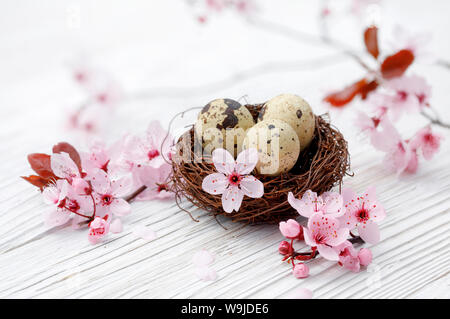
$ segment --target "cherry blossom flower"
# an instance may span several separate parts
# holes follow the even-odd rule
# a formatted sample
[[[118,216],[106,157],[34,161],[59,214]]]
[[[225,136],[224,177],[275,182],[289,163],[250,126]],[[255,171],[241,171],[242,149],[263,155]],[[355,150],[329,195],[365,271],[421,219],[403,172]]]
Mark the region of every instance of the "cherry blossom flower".
[[[259,198],[263,196],[264,192],[264,187],[262,183],[253,176],[249,175],[255,167],[258,161],[258,154],[256,149],[248,149],[241,152],[235,161],[230,153],[224,149],[215,149],[212,154],[212,160],[218,172],[209,175],[205,177],[202,183],[202,187],[205,192],[214,195],[218,195],[222,194],[222,206],[225,212],[230,213],[234,211],[238,211],[241,205],[244,195],[253,198]]]
[[[369,117],[366,113],[359,111],[357,111],[357,115],[354,122],[361,132],[364,132],[369,134],[369,135],[374,132],[375,132],[380,122],[380,119],[375,117]]]
[[[80,153],[82,161],[82,166],[84,170],[88,173],[92,172],[98,169],[108,172],[108,166],[111,160],[108,150],[104,143],[97,141],[92,144],[88,152],[84,152]]]
[[[144,166],[137,168],[140,183],[141,183],[148,188],[136,197],[137,200],[169,199],[174,197],[174,193],[170,191],[170,187],[168,182],[172,173],[172,166],[167,163],[163,163],[162,165],[156,168],[151,166]]]
[[[305,278],[308,277],[309,273],[309,268],[306,264],[302,263],[299,263],[294,266],[292,271],[294,275],[297,279]]]
[[[347,240],[343,243],[335,248],[336,250],[339,254],[339,264],[345,268],[355,273],[360,271],[360,262],[358,256],[358,254],[354,248],[352,244],[352,243]]]
[[[288,194],[288,201],[292,207],[296,209],[300,215],[308,218],[314,214],[320,212],[329,216],[338,217],[342,216],[346,212],[343,208],[343,200],[341,195],[337,193],[330,192],[326,192],[320,196],[308,189],[303,195],[301,200],[295,198],[291,191]]]
[[[109,223],[108,219],[108,215],[106,215],[102,218],[103,217],[95,217],[94,220],[89,223],[89,226],[90,230],[88,235],[88,239],[91,244],[95,244],[99,242],[99,240],[108,234],[110,226]]]
[[[435,154],[439,151],[440,143],[443,138],[443,136],[439,134],[433,132],[430,126],[428,126],[418,131],[412,139],[410,143],[413,148],[421,150],[423,155],[426,160],[431,160]]]
[[[416,75],[404,76],[395,78],[390,80],[385,83],[385,87],[395,92],[395,94],[390,103],[390,107],[401,110],[396,112],[419,112],[424,107],[428,106],[431,93],[431,87],[429,86],[424,78]]]
[[[429,44],[431,41],[432,37],[430,33],[426,32],[415,33],[408,29],[406,29],[399,25],[396,25],[393,30],[393,39],[388,42],[393,52],[396,52],[403,49],[409,50],[414,53],[414,58],[423,60],[433,60],[433,54],[428,50]]]
[[[44,216],[45,220],[45,224],[49,227],[54,227],[65,224],[71,218],[72,214],[78,214],[84,216],[91,217],[93,210],[93,203],[91,198],[87,196],[78,196],[73,190],[67,180],[60,179],[54,184],[50,185],[43,190],[43,196],[44,202],[52,206],[46,211]]]
[[[399,175],[407,169],[411,161],[416,160],[413,156],[413,148],[404,141],[396,129],[389,120],[385,119],[380,125],[382,130],[372,134],[371,142],[375,148],[386,153],[384,160],[384,164],[388,171],[397,173]]]
[[[117,216],[123,216],[129,214],[131,210],[130,204],[121,197],[129,193],[132,183],[131,179],[127,176],[120,179],[111,181],[105,171],[98,169],[96,172],[88,177],[92,185],[92,187],[95,192],[94,196],[96,200],[97,211],[97,215],[102,216],[107,213],[116,215]]]
[[[293,219],[290,219],[285,222],[283,221],[279,223],[279,228],[282,235],[289,239],[296,239],[303,235],[302,227],[300,226],[298,222]]]
[[[306,244],[312,247],[317,247],[318,252],[326,259],[334,261],[338,261],[339,255],[333,247],[338,246],[346,240],[349,234],[349,229],[341,227],[339,220],[336,218],[319,213],[315,213],[308,219],[308,228],[304,228],[304,236]]]
[[[167,132],[162,127],[159,121],[152,121],[149,125],[146,132],[142,137],[129,139],[127,145],[125,145],[126,151],[133,160],[136,166],[149,165],[149,166],[158,167],[167,161],[163,160],[168,158],[171,150],[172,142],[172,137],[167,135]]]
[[[346,212],[344,216],[340,218],[343,227],[347,227],[351,230],[357,228],[360,236],[363,240],[369,243],[374,244],[378,243],[380,239],[379,229],[377,223],[385,219],[386,213],[382,205],[378,201],[376,197],[376,191],[374,187],[369,187],[367,191],[362,195],[357,195],[352,189],[345,189],[342,191]]]

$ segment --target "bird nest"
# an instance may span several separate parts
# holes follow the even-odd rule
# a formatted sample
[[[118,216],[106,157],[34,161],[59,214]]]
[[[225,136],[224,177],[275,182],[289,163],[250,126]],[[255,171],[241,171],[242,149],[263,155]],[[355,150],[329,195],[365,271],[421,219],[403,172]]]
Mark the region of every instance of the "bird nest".
[[[235,222],[241,222],[249,224],[273,224],[298,216],[296,210],[291,207],[287,200],[287,196],[290,191],[298,198],[309,189],[320,194],[330,190],[335,186],[341,186],[343,178],[349,170],[350,160],[346,141],[341,133],[337,129],[333,128],[324,116],[316,116],[315,136],[309,146],[302,151],[296,164],[289,172],[276,176],[268,176],[260,175],[255,170],[252,174],[264,184],[264,194],[262,198],[254,198],[244,197],[239,212],[227,213],[223,210],[220,196],[209,194],[202,190],[202,181],[208,175],[217,171],[209,158],[203,157],[201,161],[194,151],[194,128],[185,134],[190,134],[191,157],[198,161],[173,161],[172,185],[176,196],[177,203],[180,208],[181,199],[185,198],[196,206],[207,211],[215,217],[219,215],[224,215],[230,218]],[[263,104],[246,106],[256,120],[259,112]]]

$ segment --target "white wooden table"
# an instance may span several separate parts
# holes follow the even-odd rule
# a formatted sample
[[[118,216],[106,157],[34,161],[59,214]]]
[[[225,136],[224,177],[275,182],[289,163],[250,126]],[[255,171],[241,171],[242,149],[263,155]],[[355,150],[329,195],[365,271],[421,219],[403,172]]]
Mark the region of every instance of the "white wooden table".
[[[303,43],[251,26],[243,19],[230,13],[216,16],[205,26],[199,26],[182,1],[137,1],[132,3],[115,1],[34,1],[4,2],[0,8],[0,297],[41,298],[231,298],[286,298],[298,287],[312,289],[315,298],[388,298],[449,298],[450,241],[450,134],[440,130],[447,138],[433,162],[424,163],[416,175],[398,178],[385,172],[381,164],[382,156],[357,135],[351,121],[358,103],[343,111],[331,113],[333,123],[341,129],[349,141],[355,177],[346,179],[345,184],[361,192],[371,183],[377,186],[380,199],[388,210],[388,218],[381,224],[382,242],[372,247],[375,263],[366,271],[354,274],[320,258],[310,263],[311,276],[304,280],[297,280],[290,273],[290,266],[282,263],[276,247],[282,238],[276,226],[246,227],[221,219],[226,231],[202,211],[190,208],[201,221],[196,224],[172,202],[133,202],[133,213],[124,219],[124,231],[95,246],[88,244],[86,230],[74,231],[67,228],[46,230],[41,215],[46,207],[37,191],[18,177],[31,172],[26,161],[26,154],[33,152],[49,152],[52,145],[62,139],[83,146],[75,136],[61,127],[65,112],[83,101],[83,95],[72,82],[66,64],[80,53],[85,53],[94,63],[108,70],[123,84],[125,92],[132,93],[147,88],[157,88],[144,97],[123,102],[111,123],[106,138],[111,141],[126,131],[143,131],[150,120],[157,117],[164,124],[176,113],[188,107],[202,105],[216,97],[245,98],[250,102],[260,102],[285,91],[300,94],[312,104],[317,114],[327,110],[320,102],[327,89],[338,88],[362,75],[363,71],[350,59],[320,43]],[[450,51],[448,36],[450,3],[444,0],[432,1],[384,1],[380,23],[383,48],[387,48],[393,26],[397,23],[413,31],[430,31],[434,38],[427,48],[439,58],[448,58]],[[267,1],[260,2],[260,17],[317,35],[317,6],[309,1]],[[410,71],[425,76],[433,87],[433,104],[445,120],[450,117],[449,93],[450,69],[420,61]],[[356,18],[342,15],[332,19],[332,36],[346,42],[356,51],[363,51],[360,42],[362,23]],[[202,247],[217,254],[214,266],[220,277],[212,283],[197,280],[190,259]],[[158,238],[150,243],[136,238],[130,233],[138,225],[147,225],[157,232]],[[413,116],[399,125],[406,137],[425,122],[422,118]],[[79,13],[79,25],[68,23],[74,13]]]

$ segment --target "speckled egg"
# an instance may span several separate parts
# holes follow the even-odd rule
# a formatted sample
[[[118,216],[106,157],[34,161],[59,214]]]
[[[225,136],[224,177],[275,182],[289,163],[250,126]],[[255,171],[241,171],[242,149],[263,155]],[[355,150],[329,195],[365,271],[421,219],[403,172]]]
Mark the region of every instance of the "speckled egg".
[[[258,116],[258,121],[261,121],[271,119],[276,119],[281,120],[289,124],[295,131],[299,139],[302,150],[307,147],[314,137],[315,129],[315,117],[309,104],[299,96],[291,94],[284,94],[277,96],[265,103]]]
[[[298,158],[300,151],[300,143],[297,134],[291,126],[285,122],[277,119],[267,119],[259,122],[248,131],[244,141],[243,149],[254,148],[258,149],[259,161],[256,167],[257,171],[261,174],[275,176],[289,171],[295,164]]]
[[[195,130],[198,140],[202,139],[202,145],[204,149],[204,153],[209,154],[216,148],[225,148],[235,156],[242,150],[242,143],[248,129],[253,126],[255,122],[249,110],[238,102],[230,99],[217,99],[208,103],[202,110],[198,116],[195,126]]]

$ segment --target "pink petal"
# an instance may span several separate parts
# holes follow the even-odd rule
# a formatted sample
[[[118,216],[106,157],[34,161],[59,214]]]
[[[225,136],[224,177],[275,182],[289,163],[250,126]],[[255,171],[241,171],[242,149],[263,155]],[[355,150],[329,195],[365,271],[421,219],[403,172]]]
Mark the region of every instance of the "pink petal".
[[[291,206],[295,209],[296,209],[298,213],[302,216],[309,218],[313,212],[310,206],[307,206],[303,200],[296,199],[292,192],[289,192],[288,195],[288,201]]]
[[[402,140],[400,135],[397,130],[389,120],[385,119],[380,124],[383,130],[379,131],[373,132],[371,141],[374,147],[379,150],[386,152],[388,152],[395,148],[398,143]]]
[[[300,288],[296,289],[290,296],[292,299],[312,299],[313,295],[313,292],[310,290],[306,288]]]
[[[322,257],[328,260],[333,261],[337,261],[339,260],[339,256],[337,252],[331,247],[330,247],[323,245],[318,245],[317,247],[318,251]]]
[[[212,156],[212,160],[218,172],[223,173],[227,175],[231,174],[234,170],[235,166],[235,162],[233,157],[227,150],[223,149],[217,149],[213,151]]]
[[[213,281],[217,279],[217,274],[215,270],[209,267],[205,266],[200,266],[202,267],[197,267],[196,272],[196,274],[199,279],[203,281]]]
[[[115,197],[122,197],[130,193],[133,183],[131,176],[126,176],[117,180],[111,181],[111,194]]]
[[[347,228],[339,228],[336,232],[335,236],[337,237],[331,236],[331,237],[327,242],[328,244],[332,246],[336,246],[346,241],[349,235],[349,229]]]
[[[264,186],[262,182],[258,180],[253,176],[249,175],[249,176],[244,177],[241,181],[240,185],[241,189],[246,196],[253,198],[259,198],[263,196],[264,192]]]
[[[77,166],[70,157],[68,153],[63,152],[61,153],[55,153],[51,155],[51,168],[55,175],[61,178],[67,178],[71,180],[72,178],[79,177],[79,171]]]
[[[157,238],[157,236],[156,232],[155,232],[148,227],[140,225],[141,226],[137,226],[133,231],[133,235],[147,241],[151,241]]]
[[[115,198],[111,204],[110,203],[109,208],[110,212],[117,216],[123,216],[128,214],[131,213],[131,207],[129,203],[123,199],[121,198]]]
[[[334,217],[339,217],[343,215],[346,211],[343,206],[343,198],[340,194],[331,192],[327,192],[322,195],[322,196],[324,203],[324,209],[326,214],[330,214]]]
[[[238,211],[241,203],[242,202],[243,194],[241,190],[240,190],[235,186],[230,186],[223,192],[222,197],[222,206],[225,212],[230,213],[234,210],[235,210]],[[236,205],[239,204],[239,206]],[[236,209],[237,206],[237,210]]]
[[[44,214],[44,221],[46,226],[52,228],[50,227],[54,227],[62,225],[69,221],[71,214],[69,211],[65,210],[58,209],[58,210],[53,207],[49,208]]]
[[[106,172],[102,170],[98,169],[96,170],[95,170],[93,174],[88,177],[90,181],[95,192],[99,193],[100,194],[105,194],[109,193],[111,188],[110,181]]]
[[[377,244],[380,240],[380,233],[378,225],[374,222],[370,220],[364,224],[362,224],[358,225],[358,232],[362,239],[366,242],[372,244]]]
[[[59,201],[59,190],[54,186],[47,186],[49,187],[45,187],[42,193],[44,202],[47,204],[56,205]]]
[[[228,180],[224,174],[220,173],[214,173],[205,177],[202,183],[202,189],[207,193],[215,195],[224,193],[224,192],[228,186]]]
[[[303,231],[304,239],[306,244],[312,247],[316,246],[316,244],[312,238],[312,236],[311,232],[308,228],[304,227],[303,226]]]
[[[250,174],[252,172],[256,165],[258,161],[258,153],[256,149],[255,148],[251,148],[243,151],[238,155],[236,162],[236,172],[242,175]]]
[[[215,259],[214,255],[207,250],[203,249],[194,254],[194,255],[192,259],[193,264],[197,266],[207,266],[213,263]]]
[[[111,223],[110,227],[110,231],[115,234],[120,233],[123,231],[123,225],[121,219],[117,218]]]

